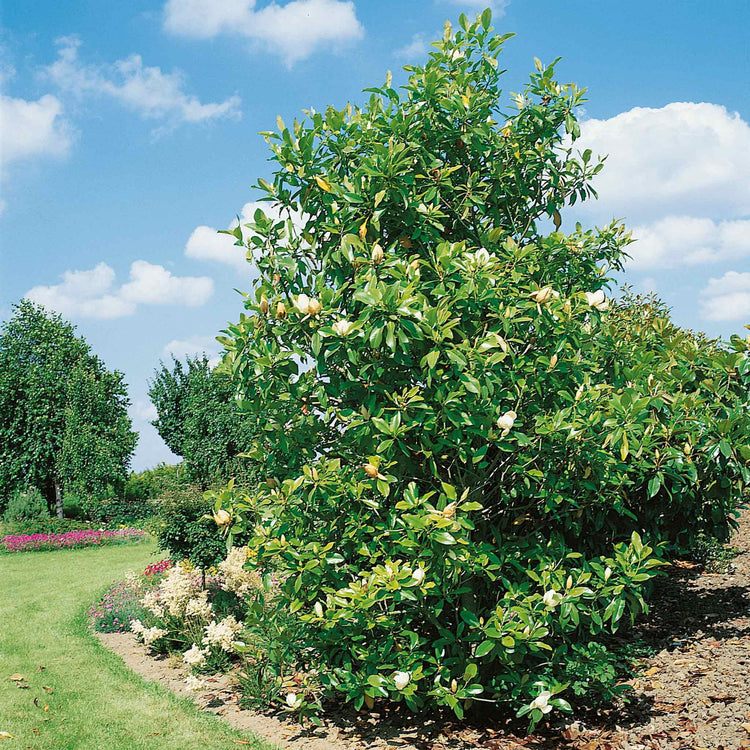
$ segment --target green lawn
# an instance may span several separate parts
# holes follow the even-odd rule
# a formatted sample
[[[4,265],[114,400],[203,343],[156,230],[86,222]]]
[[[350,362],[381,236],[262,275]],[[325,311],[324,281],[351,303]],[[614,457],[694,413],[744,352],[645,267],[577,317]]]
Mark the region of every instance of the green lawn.
[[[88,631],[83,612],[100,590],[132,569],[139,570],[155,560],[153,543],[146,543],[85,549],[0,555],[0,732],[13,734],[13,740],[0,739],[0,748],[29,748],[49,750],[78,749],[82,750],[160,748],[235,748],[242,746],[268,750],[273,746],[234,731],[211,715],[200,712],[190,701],[178,699],[165,689],[146,682],[126,668],[120,659],[103,648]],[[20,689],[6,677],[18,673],[25,676],[29,689]]]

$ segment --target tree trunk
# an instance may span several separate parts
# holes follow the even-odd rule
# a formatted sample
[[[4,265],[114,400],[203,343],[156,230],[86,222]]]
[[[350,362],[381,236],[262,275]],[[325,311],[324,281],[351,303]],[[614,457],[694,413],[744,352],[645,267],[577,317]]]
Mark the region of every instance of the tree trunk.
[[[63,519],[63,504],[61,488],[58,480],[55,478],[54,483],[55,495],[56,511],[58,519]]]

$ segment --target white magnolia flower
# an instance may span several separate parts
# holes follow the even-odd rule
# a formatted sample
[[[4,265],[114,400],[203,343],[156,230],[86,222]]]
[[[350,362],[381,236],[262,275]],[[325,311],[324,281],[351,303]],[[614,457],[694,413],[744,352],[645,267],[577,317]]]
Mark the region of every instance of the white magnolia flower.
[[[183,662],[191,666],[199,666],[204,664],[206,660],[204,651],[198,647],[194,642],[192,647],[183,653]]]
[[[302,697],[297,694],[293,692],[289,692],[286,697],[286,703],[288,707],[293,709],[299,707],[303,701]]]
[[[310,302],[310,298],[305,294],[300,294],[297,298],[295,302],[295,306],[300,313],[306,316],[309,312]]]
[[[544,595],[542,600],[546,607],[553,609],[560,604],[563,598],[563,595],[553,589],[549,589]]]
[[[585,294],[587,302],[590,306],[600,311],[604,311],[608,309],[609,304],[605,296],[604,291],[600,289],[595,292],[586,292]]]
[[[549,690],[544,690],[530,704],[531,708],[539,710],[544,714],[549,713],[553,707],[549,703],[552,694]]]
[[[409,683],[411,678],[410,673],[401,671],[394,672],[393,678],[396,688],[400,691],[404,690]]]
[[[555,291],[552,287],[548,285],[538,290],[531,292],[530,295],[534,301],[541,305],[542,304],[546,304],[554,297],[559,297],[559,292]]]
[[[324,615],[324,611],[322,603],[319,601],[317,601],[314,606],[314,611],[317,617],[322,618]]]
[[[423,568],[419,567],[412,572],[412,578],[419,583],[423,581],[425,577],[425,572]]]
[[[513,411],[511,410],[506,412],[501,416],[498,419],[496,423],[498,428],[502,430],[502,436],[505,437],[511,430],[518,415]]]
[[[475,253],[467,253],[467,259],[472,265],[478,268],[482,268],[486,266],[490,263],[491,257],[488,251],[484,248],[479,248]]]
[[[338,336],[344,337],[348,335],[351,331],[354,325],[353,323],[345,319],[340,319],[331,326],[333,330]]]

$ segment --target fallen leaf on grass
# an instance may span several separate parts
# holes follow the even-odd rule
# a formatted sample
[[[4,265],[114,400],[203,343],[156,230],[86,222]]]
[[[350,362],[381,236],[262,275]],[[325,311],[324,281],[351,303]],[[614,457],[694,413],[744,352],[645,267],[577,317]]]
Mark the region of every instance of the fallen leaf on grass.
[[[37,673],[41,672],[47,668],[43,665],[40,665],[36,670]]]
[[[41,734],[40,733],[39,729],[33,728],[30,730],[37,735]]]
[[[29,685],[25,683],[19,683],[21,682],[15,684],[18,689],[29,689]]]
[[[25,681],[26,678],[21,674],[17,673],[16,673],[7,677],[6,679],[12,681],[18,682]]]
[[[50,687],[46,686],[42,686],[42,688],[47,694],[51,694],[55,691]]]
[[[0,739],[12,739],[13,737],[14,736],[9,733],[4,731],[0,731]]]
[[[242,739],[241,739],[239,740],[235,740],[236,744],[245,745],[250,745],[253,743],[250,741]]]

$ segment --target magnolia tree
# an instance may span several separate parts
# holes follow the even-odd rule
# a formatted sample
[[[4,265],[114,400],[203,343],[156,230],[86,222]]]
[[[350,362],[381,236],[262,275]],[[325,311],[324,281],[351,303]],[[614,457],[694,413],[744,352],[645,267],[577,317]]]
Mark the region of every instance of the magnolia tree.
[[[602,637],[644,609],[644,588],[658,567],[657,545],[686,543],[700,530],[723,534],[748,481],[747,344],[737,338],[734,350],[678,330],[654,301],[632,300],[613,306],[606,293],[611,272],[621,269],[629,236],[621,225],[562,231],[563,208],[594,195],[589,183],[603,163],[575,150],[581,90],[555,81],[554,67],[538,62],[524,93],[502,97],[498,59],[507,37],[492,34],[489,10],[471,24],[462,16],[456,33],[448,26],[423,67],[407,67],[409,82],[399,93],[388,78],[361,107],[306,112],[306,119],[265,134],[278,167],[271,182],[258,181],[281,220],[256,212],[253,223],[233,231],[259,272],[244,315],[225,332],[225,370],[232,373],[247,407],[262,415],[263,437],[247,451],[267,477],[250,496],[222,493],[215,515],[231,534],[243,530],[255,535],[250,565],[280,574],[281,588],[274,603],[295,616],[300,674],[307,665],[324,692],[371,706],[378,700],[404,701],[412,710],[446,704],[460,716],[473,703],[503,704],[536,722],[553,708],[568,710],[570,694],[613,690]],[[287,706],[304,709],[312,696],[299,686],[285,698]]]

